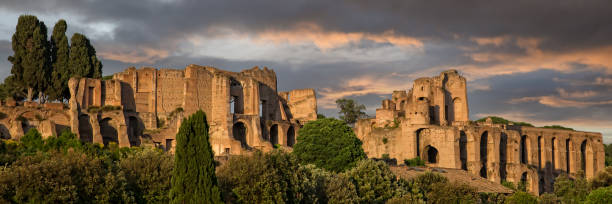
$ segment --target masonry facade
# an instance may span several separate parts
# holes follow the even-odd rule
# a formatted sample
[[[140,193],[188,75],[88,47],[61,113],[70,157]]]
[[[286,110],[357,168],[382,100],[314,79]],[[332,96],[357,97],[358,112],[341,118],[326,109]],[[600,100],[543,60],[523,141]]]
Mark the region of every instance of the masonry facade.
[[[484,122],[473,122],[468,119],[469,114],[466,84],[466,79],[455,70],[443,71],[439,76],[416,79],[411,90],[405,91],[394,91],[391,98],[382,101],[382,107],[376,110],[376,117],[358,120],[354,131],[362,141],[364,150],[369,158],[380,158],[385,154],[400,161],[418,157],[426,161],[426,166],[461,169],[499,183],[504,180],[516,183],[526,180],[528,190],[535,194],[552,191],[554,178],[563,172],[574,176],[581,170],[587,178],[591,178],[600,170],[604,169],[604,149],[601,133],[585,132],[523,126],[495,124],[489,119]]]
[[[175,136],[183,119],[199,110],[205,111],[209,125],[210,141],[216,156],[241,154],[254,149],[268,151],[276,145],[291,147],[296,143],[297,133],[304,123],[311,120],[316,120],[317,110],[315,93],[313,89],[294,90],[287,92],[277,92],[277,81],[275,72],[267,68],[260,69],[256,67],[238,72],[230,72],[207,66],[189,65],[184,70],[145,68],[137,69],[132,67],[122,72],[114,74],[112,79],[106,80],[84,78],[78,79],[74,78],[69,81],[71,96],[69,103],[70,127],[82,140],[105,144],[115,142],[122,146],[154,145],[170,151],[174,149]]]

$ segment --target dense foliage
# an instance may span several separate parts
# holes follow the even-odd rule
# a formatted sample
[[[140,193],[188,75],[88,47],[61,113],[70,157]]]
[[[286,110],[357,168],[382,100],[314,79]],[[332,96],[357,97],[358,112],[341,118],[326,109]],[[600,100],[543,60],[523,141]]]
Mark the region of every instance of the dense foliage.
[[[365,105],[361,104],[357,104],[353,99],[343,99],[345,98],[336,100],[337,107],[341,110],[339,111],[340,117],[340,119],[344,121],[348,124],[354,124],[359,119],[367,116],[365,112],[363,111],[366,109]]]
[[[199,110],[183,122],[176,137],[177,143],[175,153],[175,160],[172,178],[172,187],[170,191],[170,196],[172,203],[194,203],[198,202],[207,203],[221,203],[221,196],[220,192],[215,174],[215,167],[214,154],[210,145],[208,132],[209,128],[204,111]]]
[[[362,143],[356,136],[353,130],[343,121],[332,118],[325,118],[309,122],[304,127],[299,130],[299,135],[297,138],[297,142],[294,146],[293,152],[301,163],[306,163],[313,164],[317,167],[336,172],[339,172],[355,166],[356,162],[366,157],[362,147]]]
[[[15,32],[12,38],[12,49],[14,54],[7,59],[12,63],[11,73],[0,86],[0,99],[13,98],[17,100],[26,99],[30,101],[36,98],[36,92],[41,103],[46,99],[62,101],[69,97],[67,83],[70,77],[82,77],[101,78],[102,72],[102,65],[96,56],[96,52],[87,37],[78,33],[74,34],[69,45],[66,35],[67,23],[63,20],[59,20],[55,25],[50,39],[47,38],[47,29],[44,22],[38,20],[36,16],[28,15],[23,15],[19,17]]]
[[[612,144],[604,144],[605,152],[605,165],[608,166],[612,166]]]
[[[521,126],[525,126],[534,127],[532,124],[524,122],[511,121],[501,117],[493,116],[490,116],[486,117],[476,120],[476,122],[485,122],[487,118],[491,118],[493,123],[496,124],[504,124],[509,125],[507,124],[512,123],[515,125]]]

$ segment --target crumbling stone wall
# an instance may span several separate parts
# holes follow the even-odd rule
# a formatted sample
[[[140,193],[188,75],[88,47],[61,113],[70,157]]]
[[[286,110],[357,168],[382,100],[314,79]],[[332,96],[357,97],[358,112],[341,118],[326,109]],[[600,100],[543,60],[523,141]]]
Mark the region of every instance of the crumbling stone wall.
[[[266,152],[278,145],[290,147],[296,142],[297,130],[307,121],[316,120],[317,112],[315,92],[311,89],[306,89],[277,93],[277,81],[275,72],[270,69],[256,67],[238,72],[230,72],[207,66],[189,65],[184,70],[145,68],[138,69],[131,67],[122,72],[114,74],[112,80],[86,79],[71,79],[70,84],[71,96],[70,104],[71,126],[73,131],[79,133],[84,140],[101,143],[118,142],[120,146],[151,145],[173,151],[175,135],[183,119],[201,109],[207,114],[211,144],[216,155],[241,154],[257,148]],[[120,110],[88,112],[88,107],[101,106],[121,106]]]
[[[380,108],[376,110],[376,117],[358,120],[355,129],[356,135],[362,140],[364,150],[369,158],[381,158],[384,154],[399,161],[419,157],[424,160],[428,166],[461,169],[495,182],[508,181],[514,182],[527,181],[529,191],[535,194],[552,191],[553,179],[563,172],[574,176],[580,171],[584,171],[587,178],[591,178],[599,171],[604,169],[604,153],[601,133],[563,130],[509,125],[493,124],[490,119],[484,122],[475,123],[468,120],[469,112],[467,102],[466,80],[454,70],[443,71],[439,76],[428,78],[420,78],[415,81],[412,89],[405,91],[393,91],[391,99],[384,99]]]

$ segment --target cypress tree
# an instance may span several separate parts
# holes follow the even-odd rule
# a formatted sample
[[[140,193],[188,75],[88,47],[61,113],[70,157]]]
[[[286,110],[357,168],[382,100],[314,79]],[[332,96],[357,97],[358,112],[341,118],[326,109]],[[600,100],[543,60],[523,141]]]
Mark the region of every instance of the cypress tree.
[[[205,113],[200,110],[183,122],[176,137],[177,143],[175,153],[175,161],[172,179],[172,187],[170,191],[170,198],[172,203],[222,203],[221,199],[220,190],[217,184],[217,179],[215,173],[215,168],[214,155],[209,141],[209,137],[208,133],[209,127],[207,123]]]
[[[69,59],[69,63],[70,71],[74,77],[102,78],[102,66],[101,62],[97,59],[95,50],[87,37],[79,33],[75,33],[71,38],[70,52]]]
[[[69,98],[69,92],[67,83],[72,74],[68,65],[69,57],[69,48],[68,39],[65,33],[67,29],[67,25],[65,20],[61,19],[54,25],[53,32],[51,38],[50,44],[51,60],[52,65],[51,80],[49,84],[50,87],[47,90],[47,94],[51,100],[61,100]]]
[[[9,57],[9,61],[13,64],[11,71],[14,81],[20,83],[15,83],[15,85],[27,88],[27,100],[31,101],[33,97],[34,91],[44,91],[49,70],[50,65],[49,60],[49,44],[47,40],[47,29],[44,23],[38,20],[36,16],[27,15],[20,16],[16,27],[16,31],[12,37],[12,48],[14,52],[14,55]]]

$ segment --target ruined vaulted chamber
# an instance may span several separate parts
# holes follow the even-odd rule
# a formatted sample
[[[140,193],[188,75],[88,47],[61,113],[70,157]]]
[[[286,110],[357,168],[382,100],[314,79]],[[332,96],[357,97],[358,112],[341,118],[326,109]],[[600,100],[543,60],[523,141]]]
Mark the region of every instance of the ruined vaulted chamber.
[[[446,168],[462,169],[495,182],[505,180],[517,183],[525,180],[528,185],[528,190],[534,193],[551,192],[554,178],[563,172],[574,176],[580,171],[584,172],[587,178],[591,178],[599,171],[604,169],[604,149],[601,133],[564,130],[513,125],[493,124],[490,119],[485,122],[473,122],[468,119],[468,107],[466,79],[455,70],[445,71],[434,77],[419,78],[415,81],[411,90],[393,91],[391,99],[383,100],[381,108],[377,109],[375,118],[362,119],[357,122],[355,132],[362,141],[364,150],[369,158],[382,158],[384,154],[401,161],[418,157],[424,160],[428,166]]]
[[[113,75],[112,79],[106,80],[83,78],[70,80],[69,87],[71,92],[70,107],[70,119],[72,131],[79,134],[82,140],[106,144],[110,142],[115,142],[122,146],[153,145],[172,151],[176,133],[183,119],[199,110],[206,112],[209,125],[210,139],[215,155],[241,154],[248,150],[258,149],[267,151],[278,145],[290,147],[295,144],[298,131],[306,121],[316,120],[317,110],[315,93],[313,89],[294,90],[287,92],[277,92],[277,83],[275,71],[265,68],[261,69],[256,67],[238,72],[230,72],[207,66],[189,65],[184,70],[145,68],[137,69],[133,67]]]

